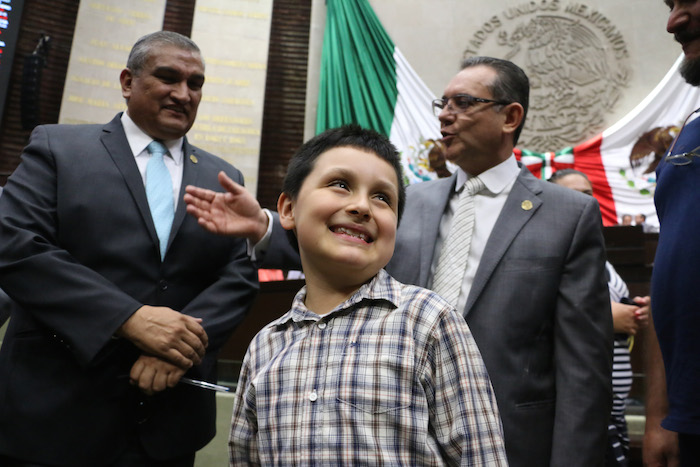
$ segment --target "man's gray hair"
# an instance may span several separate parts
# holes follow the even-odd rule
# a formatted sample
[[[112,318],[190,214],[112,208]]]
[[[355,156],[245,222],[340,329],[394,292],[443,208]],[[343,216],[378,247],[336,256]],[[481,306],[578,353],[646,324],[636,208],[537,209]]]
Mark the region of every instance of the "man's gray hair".
[[[128,58],[126,67],[131,70],[133,74],[137,75],[144,67],[154,48],[161,46],[174,46],[180,49],[193,51],[201,55],[199,47],[189,38],[176,32],[168,31],[158,31],[142,37],[134,44]]]

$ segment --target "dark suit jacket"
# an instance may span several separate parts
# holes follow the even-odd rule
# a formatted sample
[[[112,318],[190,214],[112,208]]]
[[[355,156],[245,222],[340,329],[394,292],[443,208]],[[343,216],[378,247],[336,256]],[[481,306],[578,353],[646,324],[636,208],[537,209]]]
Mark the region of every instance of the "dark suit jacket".
[[[11,314],[12,310],[15,306],[13,301],[9,297],[1,288],[0,290],[0,327],[2,327],[9,318]]]
[[[10,317],[12,308],[14,307],[14,303],[12,301],[2,289],[0,289],[0,328],[4,325],[6,321]],[[2,195],[3,187],[0,186],[0,196]]]
[[[150,455],[161,458],[183,455],[203,447],[215,434],[215,400],[213,392],[181,384],[149,399],[130,386],[127,374],[141,352],[127,340],[111,338],[119,326],[144,304],[166,306],[201,319],[210,341],[204,362],[187,373],[193,378],[216,381],[215,354],[250,307],[258,286],[256,272],[248,258],[242,240],[208,234],[186,211],[180,197],[166,255],[162,262],[142,180],[118,116],[106,125],[49,125],[35,128],[18,168],[9,179],[0,202],[0,286],[21,306],[14,311],[0,354],[0,453],[38,463],[76,465],[104,465],[122,450],[129,436],[139,436]],[[185,142],[182,191],[187,183],[220,191],[217,174],[221,169],[241,184],[242,174],[226,162]]]
[[[607,424],[611,408],[612,323],[608,291],[604,270],[605,253],[599,207],[594,198],[535,178],[524,167],[517,179],[488,240],[463,313],[479,347],[493,385],[503,423],[508,460],[511,466],[596,466],[602,464],[607,444]],[[386,270],[401,282],[427,287],[440,221],[454,188],[456,175],[449,178],[412,185],[408,189],[406,207],[398,230],[395,253]],[[280,226],[275,224],[264,266],[292,268],[290,261],[294,255]]]

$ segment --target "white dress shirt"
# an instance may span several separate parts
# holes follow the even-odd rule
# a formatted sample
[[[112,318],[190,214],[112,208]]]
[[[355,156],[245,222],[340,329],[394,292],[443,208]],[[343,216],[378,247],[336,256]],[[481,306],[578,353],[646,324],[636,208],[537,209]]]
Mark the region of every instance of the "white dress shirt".
[[[478,177],[484,182],[485,188],[474,196],[475,219],[466,271],[456,308],[460,311],[464,309],[475,275],[491,232],[520,171],[515,156],[511,155],[510,157],[498,165],[482,173]],[[432,287],[432,280],[443,244],[449,233],[454,213],[457,208],[459,200],[458,191],[471,176],[458,167],[455,190],[441,219],[435,253],[431,267],[430,287]]]
[[[141,130],[133,121],[125,111],[122,115],[121,120],[129,145],[134,156],[143,180],[144,186],[146,182],[146,168],[151,156],[146,148],[153,139]],[[183,171],[183,153],[182,149],[184,137],[178,138],[179,139],[162,141],[168,150],[170,157],[164,157],[163,160],[171,176],[173,191],[174,208],[177,209],[179,195],[182,181]]]

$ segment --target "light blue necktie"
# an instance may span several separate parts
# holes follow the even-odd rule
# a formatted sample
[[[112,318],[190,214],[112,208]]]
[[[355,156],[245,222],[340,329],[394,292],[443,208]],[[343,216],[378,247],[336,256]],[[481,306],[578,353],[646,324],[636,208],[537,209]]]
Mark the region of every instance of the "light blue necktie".
[[[163,157],[167,154],[167,150],[163,144],[157,141],[153,141],[148,145],[147,150],[151,155],[146,170],[146,193],[155,227],[159,239],[160,247],[161,259],[164,258],[171,229],[174,216],[174,208],[172,180],[169,172],[164,162]]]

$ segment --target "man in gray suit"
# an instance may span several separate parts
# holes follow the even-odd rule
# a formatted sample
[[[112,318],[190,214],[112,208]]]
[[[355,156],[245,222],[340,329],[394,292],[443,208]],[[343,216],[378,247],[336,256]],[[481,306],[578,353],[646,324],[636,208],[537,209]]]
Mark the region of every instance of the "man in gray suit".
[[[242,239],[218,237],[201,229],[185,212],[181,188],[190,183],[218,189],[217,174],[222,171],[242,183],[242,173],[221,159],[190,144],[185,136],[195,120],[205,78],[203,61],[197,44],[177,33],[160,31],[137,40],[119,77],[127,109],[105,125],[43,125],[34,129],[19,166],[8,181],[0,201],[0,285],[16,303],[0,352],[0,466],[20,465],[192,467],[196,452],[215,436],[215,394],[211,391],[182,383],[182,377],[216,382],[216,355],[249,308],[259,284]],[[149,187],[152,160],[163,166],[161,200],[168,204],[169,234],[159,228]],[[150,149],[160,144],[168,154]]]
[[[510,62],[486,57],[467,59],[462,70],[450,81],[442,97],[433,103],[440,120],[447,159],[460,167],[451,177],[409,186],[405,213],[397,234],[396,249],[387,270],[400,281],[429,288],[458,203],[459,191],[466,180],[478,176],[486,187],[474,196],[475,222],[464,279],[453,304],[462,311],[480,349],[493,384],[503,423],[508,459],[511,466],[602,466],[607,444],[607,424],[611,407],[612,324],[608,292],[604,271],[605,254],[599,206],[594,198],[539,180],[517,164],[513,151],[527,113],[529,85],[525,72]],[[199,223],[214,232],[245,235],[265,251],[263,267],[290,267],[294,255],[280,226],[273,222],[270,235],[264,236],[268,216],[232,181],[219,177],[229,192],[227,196],[189,187],[187,191],[188,212],[199,218]],[[254,220],[247,230],[239,218]]]
[[[431,287],[433,273],[455,209],[456,191],[467,178],[479,176],[487,187],[474,197],[476,219],[464,281],[456,306],[462,311],[480,349],[493,384],[502,418],[509,462],[514,466],[568,465],[593,466],[602,464],[606,448],[607,422],[611,406],[612,323],[604,267],[605,255],[599,207],[594,199],[539,180],[517,164],[513,152],[527,112],[529,85],[525,73],[509,61],[479,57],[467,60],[436,103],[448,160],[460,167],[452,177],[409,187],[405,214],[397,236],[396,250],[387,270],[399,281]]]

